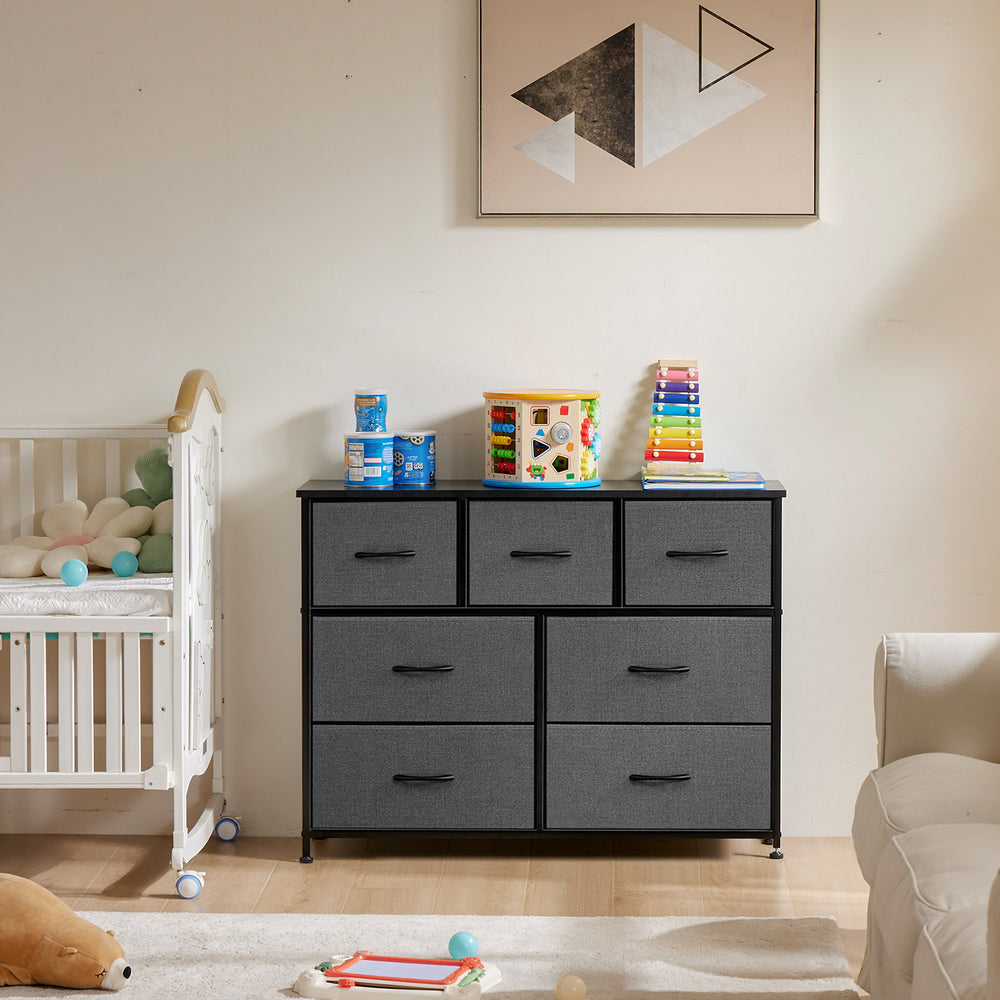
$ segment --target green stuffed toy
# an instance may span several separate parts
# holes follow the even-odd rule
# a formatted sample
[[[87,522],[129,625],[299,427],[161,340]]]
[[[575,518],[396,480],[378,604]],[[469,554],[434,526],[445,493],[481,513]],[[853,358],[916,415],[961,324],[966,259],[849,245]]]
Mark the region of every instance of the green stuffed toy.
[[[172,471],[165,448],[155,448],[142,454],[136,459],[135,470],[142,486],[128,491],[122,497],[133,507],[145,506],[153,510],[153,517],[149,533],[139,537],[141,547],[138,556],[138,569],[145,573],[168,573],[172,571]]]

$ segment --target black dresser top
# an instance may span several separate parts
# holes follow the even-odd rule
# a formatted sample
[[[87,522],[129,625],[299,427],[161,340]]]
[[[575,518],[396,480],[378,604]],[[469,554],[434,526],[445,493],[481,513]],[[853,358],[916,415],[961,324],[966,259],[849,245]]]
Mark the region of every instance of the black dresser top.
[[[644,489],[641,482],[637,480],[603,480],[599,486],[555,488],[487,486],[479,480],[442,480],[429,487],[376,488],[348,486],[341,480],[309,480],[297,489],[296,497],[313,500],[358,498],[363,499],[419,500],[430,497],[461,498],[524,500],[579,500],[624,497],[631,499],[693,499],[714,500],[737,499],[773,499],[787,496],[784,486],[778,480],[768,480],[763,488],[737,489],[730,488],[712,489],[705,486],[696,486],[689,489]]]

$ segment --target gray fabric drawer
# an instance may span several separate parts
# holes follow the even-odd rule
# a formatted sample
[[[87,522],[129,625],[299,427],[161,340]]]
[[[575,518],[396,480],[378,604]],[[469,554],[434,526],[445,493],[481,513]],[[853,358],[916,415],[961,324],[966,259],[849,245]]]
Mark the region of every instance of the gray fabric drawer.
[[[532,726],[449,726],[325,725],[312,727],[312,823],[318,829],[398,829],[403,830],[530,829],[534,827],[534,732]],[[453,781],[394,780],[394,775],[428,776],[453,774]]]
[[[697,722],[769,723],[771,719],[771,618],[706,617],[602,618],[549,618],[547,624],[547,717],[550,722],[690,723]]]
[[[609,501],[574,502],[570,501],[474,501],[469,503],[469,592],[471,605],[610,605],[612,600],[613,504]]]
[[[392,606],[455,605],[457,598],[457,510],[454,502],[375,502],[316,503],[313,507],[313,536],[312,543],[314,604],[320,606]],[[371,557],[358,557],[358,553],[387,553]],[[389,555],[409,551],[413,555]]]
[[[633,606],[726,606],[768,606],[771,602],[771,504],[766,501],[625,502],[625,604]],[[703,553],[726,553],[721,555],[707,555]]]
[[[695,830],[764,830],[770,826],[770,726],[650,726],[548,725],[547,732],[546,791],[546,829]],[[657,776],[691,774],[690,780],[630,780],[630,774]]]
[[[313,618],[313,721],[447,722],[532,722],[534,717],[534,621],[529,618],[404,617]]]

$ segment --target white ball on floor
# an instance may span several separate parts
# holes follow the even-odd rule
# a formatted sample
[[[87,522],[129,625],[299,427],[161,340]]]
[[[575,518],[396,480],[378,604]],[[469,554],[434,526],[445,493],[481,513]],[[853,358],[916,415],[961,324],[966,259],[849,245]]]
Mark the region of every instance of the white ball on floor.
[[[557,982],[555,993],[557,1000],[585,1000],[586,994],[586,984],[582,979],[574,975],[565,975]]]

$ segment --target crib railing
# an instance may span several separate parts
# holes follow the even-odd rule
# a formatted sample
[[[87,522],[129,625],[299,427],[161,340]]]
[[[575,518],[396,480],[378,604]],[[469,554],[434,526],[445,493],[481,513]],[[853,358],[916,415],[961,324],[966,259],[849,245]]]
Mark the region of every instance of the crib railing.
[[[3,622],[9,651],[10,684],[9,721],[0,726],[0,737],[6,728],[8,751],[4,756],[4,740],[0,739],[0,765],[4,784],[20,787],[131,787],[163,790],[173,785],[172,620],[164,617],[128,618],[53,616],[42,619],[5,617]],[[94,692],[97,680],[103,680],[104,696],[98,705]],[[49,704],[50,680],[55,679],[55,706]],[[143,704],[148,705],[149,722],[143,723]],[[144,669],[142,647],[149,646]]]

